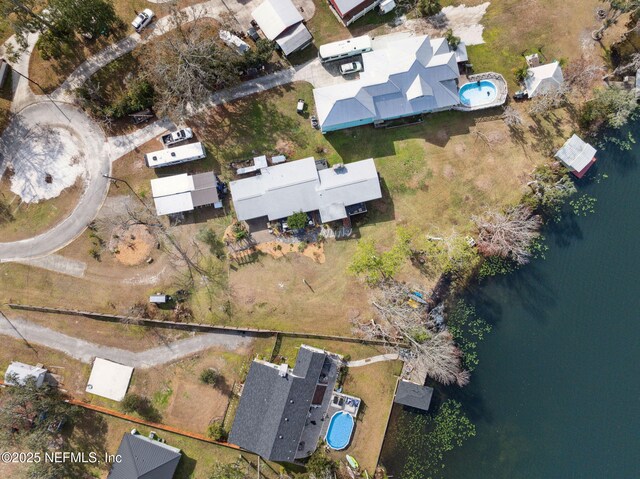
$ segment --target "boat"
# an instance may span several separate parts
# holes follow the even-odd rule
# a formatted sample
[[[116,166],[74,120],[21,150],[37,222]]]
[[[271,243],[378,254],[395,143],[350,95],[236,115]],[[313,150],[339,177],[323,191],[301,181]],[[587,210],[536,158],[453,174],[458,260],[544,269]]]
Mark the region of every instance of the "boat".
[[[354,457],[350,455],[346,455],[346,459],[350,466],[354,469],[358,469],[359,467],[359,465],[357,461]]]

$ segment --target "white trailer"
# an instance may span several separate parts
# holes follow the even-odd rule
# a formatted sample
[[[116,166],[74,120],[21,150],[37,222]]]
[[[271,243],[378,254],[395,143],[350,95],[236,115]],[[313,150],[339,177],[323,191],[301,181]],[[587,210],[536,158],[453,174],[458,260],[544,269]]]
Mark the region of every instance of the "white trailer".
[[[372,50],[372,43],[371,38],[367,35],[362,36],[323,45],[319,47],[319,57],[321,62],[325,62],[343,59],[361,54]]]
[[[179,164],[205,158],[206,154],[203,144],[198,142],[158,151],[155,151],[144,155],[146,165],[151,168],[156,168]]]

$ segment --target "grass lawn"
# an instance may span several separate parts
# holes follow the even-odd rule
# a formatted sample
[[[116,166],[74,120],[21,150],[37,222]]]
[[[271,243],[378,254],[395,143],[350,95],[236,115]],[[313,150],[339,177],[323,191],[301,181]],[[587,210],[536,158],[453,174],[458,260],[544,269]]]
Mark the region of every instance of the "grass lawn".
[[[344,461],[344,453],[354,456],[358,461],[361,467],[372,473],[375,469],[384,438],[387,422],[392,405],[397,377],[401,371],[401,361],[376,363],[358,368],[351,368],[345,381],[343,389],[345,393],[361,398],[362,402],[356,423],[355,431],[350,444],[346,450],[332,453],[333,458]]]
[[[239,456],[239,451],[200,441],[164,431],[155,431],[168,445],[179,448],[182,452],[182,457],[177,469],[174,479],[209,479],[213,465],[218,462],[224,463],[235,462]],[[146,427],[117,418],[92,412],[86,412],[84,415],[88,423],[97,425],[96,430],[100,437],[83,435],[80,430],[71,436],[71,442],[85,448],[91,450],[92,442],[96,441],[101,448],[111,454],[115,454],[124,434],[134,428],[138,430],[142,435],[148,435],[151,430]],[[254,455],[243,453],[244,456],[255,464],[258,460]],[[101,477],[105,477],[107,473],[107,468],[103,466],[99,472]],[[265,476],[269,479],[276,479],[274,475],[267,469]]]
[[[483,34],[485,43],[468,47],[469,58],[476,72],[494,71],[502,74],[509,83],[510,90],[518,89],[513,71],[524,65],[523,54],[540,52],[547,61],[564,59],[570,60],[588,52],[591,47],[598,45],[590,37],[591,31],[597,28],[598,24],[594,14],[596,7],[603,3],[598,0],[547,0],[543,2],[524,2],[520,0],[497,0],[491,2],[481,23],[485,26]],[[464,4],[471,7],[480,4],[485,0],[463,0],[446,3],[457,5]],[[598,47],[596,54],[600,51]]]
[[[350,355],[352,360],[356,360],[363,359],[385,353],[381,348],[357,343],[301,338],[284,337],[281,341],[278,355],[282,360],[286,360],[290,367],[295,367],[295,361],[301,345],[304,344],[344,356]]]
[[[30,344],[25,341],[0,335],[2,343],[0,350],[0,371],[4,372],[11,362],[16,361],[32,365],[41,363],[52,373],[58,376],[60,380],[60,387],[66,390],[72,395],[79,395],[84,393],[90,370],[90,366],[80,362],[64,354],[37,344]],[[1,321],[6,321],[3,317]]]

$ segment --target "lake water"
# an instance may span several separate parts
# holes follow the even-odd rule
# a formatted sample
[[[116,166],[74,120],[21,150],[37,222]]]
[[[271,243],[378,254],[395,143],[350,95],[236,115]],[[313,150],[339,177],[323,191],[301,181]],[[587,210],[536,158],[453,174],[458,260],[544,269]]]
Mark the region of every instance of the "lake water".
[[[547,232],[549,250],[544,260],[536,260],[519,272],[487,282],[471,295],[479,314],[495,326],[479,348],[480,363],[467,388],[454,392],[477,427],[477,435],[447,456],[444,477],[464,479],[531,478],[640,478],[640,146],[636,145],[635,151],[626,154],[599,152],[596,175],[604,180],[580,182],[579,194],[587,193],[597,198],[595,214],[565,222],[556,231]],[[393,451],[393,439],[386,444],[383,460],[395,478],[400,478],[402,451]]]

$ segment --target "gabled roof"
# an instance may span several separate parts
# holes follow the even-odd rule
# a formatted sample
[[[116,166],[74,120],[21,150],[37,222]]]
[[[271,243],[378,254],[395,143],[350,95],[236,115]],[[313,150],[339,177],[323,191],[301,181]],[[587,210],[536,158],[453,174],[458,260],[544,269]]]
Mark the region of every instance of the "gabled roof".
[[[373,51],[362,53],[363,70],[360,75],[360,79],[343,84],[314,89],[314,96],[319,122],[323,131],[341,128],[358,124],[416,114],[452,107],[459,103],[456,81],[459,77],[456,57],[444,39],[431,39],[427,35],[421,36],[378,38]]]
[[[324,363],[327,358],[325,353],[302,345],[299,351],[295,367],[284,374],[278,366],[271,363],[256,360],[252,364],[245,382],[239,404],[229,437],[230,442],[270,460],[290,462],[294,461],[298,447]]]
[[[117,454],[123,460],[114,463],[107,479],[172,479],[181,457],[181,450],[137,434],[125,433],[119,447]]]
[[[252,16],[259,25],[266,37],[270,40],[274,40],[287,29],[292,26],[303,21],[303,17],[293,3],[289,0],[266,0],[252,11]]]
[[[567,140],[563,146],[554,156],[563,163],[569,169],[576,172],[580,172],[586,168],[591,163],[592,163],[597,150],[592,146],[581,139],[581,138],[574,134],[571,138]]]
[[[152,193],[156,209],[158,215],[162,215],[173,214],[192,210],[196,207],[218,203],[219,199],[217,188],[217,178],[213,172],[206,172],[193,175],[182,174],[166,177],[151,180]]]
[[[300,211],[309,212],[319,210],[323,223],[347,217],[345,207],[355,204],[381,198],[382,194],[374,161],[369,159],[347,164],[340,168],[330,168],[318,171],[313,157],[260,169],[260,175],[231,182],[230,187],[237,218],[243,220],[266,216],[271,220],[285,218],[295,212]],[[344,216],[336,217],[339,211],[344,211]],[[336,206],[342,204],[342,210]]]
[[[527,69],[527,75],[524,80],[526,89],[529,97],[533,97],[538,94],[543,93],[552,89],[557,88],[563,84],[564,80],[562,70],[558,61],[556,61],[551,63]]]
[[[311,43],[313,38],[306,26],[302,23],[298,23],[297,25],[290,27],[277,37],[276,42],[279,46],[284,54],[287,55],[302,49]]]

